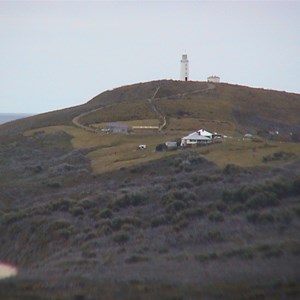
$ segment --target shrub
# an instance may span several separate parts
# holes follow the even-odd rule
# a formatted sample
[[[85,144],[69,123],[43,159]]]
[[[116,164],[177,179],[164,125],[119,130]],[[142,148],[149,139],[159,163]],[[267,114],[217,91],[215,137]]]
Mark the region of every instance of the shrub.
[[[48,182],[47,185],[48,187],[53,188],[61,188],[62,186],[63,185],[59,182]]]
[[[277,197],[275,193],[269,192],[265,192],[265,191],[256,194],[248,199],[246,203],[247,208],[256,209],[273,206],[277,206],[279,203],[278,197]]]
[[[99,214],[100,218],[104,218],[102,219],[108,218],[112,218],[113,214],[111,210],[109,209],[106,209],[102,210]]]
[[[262,256],[266,258],[275,257],[281,256],[283,253],[279,246],[278,245],[274,245],[264,244],[262,245],[261,245],[256,248],[258,252],[260,252]]]
[[[197,185],[200,185],[206,182],[207,180],[208,182],[208,176],[200,175],[202,176],[195,176],[192,178],[193,182]]]
[[[224,167],[223,172],[224,174],[229,175],[234,175],[236,174],[245,172],[243,168],[239,166],[232,164],[228,164]]]
[[[174,201],[175,200],[183,200],[184,198],[184,193],[180,191],[174,190],[172,190],[170,191],[164,195],[163,194],[162,201],[164,205],[166,205]]]
[[[71,232],[68,228],[64,228],[59,230],[58,229],[57,234],[59,237],[60,238],[67,240],[68,240],[71,234]]]
[[[189,224],[188,220],[184,219],[181,220],[175,224],[174,224],[173,228],[175,231],[179,231],[183,228],[188,226]]]
[[[248,259],[252,259],[254,256],[254,250],[251,248],[238,248],[240,249],[235,249],[224,252],[223,255],[226,257],[231,257],[238,256],[242,258]]]
[[[188,181],[182,181],[178,183],[178,187],[181,188],[187,188],[188,189],[192,187],[193,185]]]
[[[82,257],[87,258],[95,258],[97,256],[96,252],[89,250],[86,250],[82,251]]]
[[[128,224],[133,226],[135,227],[139,227],[142,223],[141,219],[137,217],[116,217],[111,220],[111,228],[116,231],[121,229],[121,228],[124,224]]]
[[[84,215],[84,211],[82,207],[77,206],[73,208],[72,208],[70,212],[74,215],[72,216],[79,216]]]
[[[222,213],[220,212],[213,212],[208,215],[208,219],[213,222],[222,222],[224,221],[224,217]]]
[[[138,206],[143,204],[148,201],[147,197],[141,194],[133,194],[129,195],[127,194],[122,197],[118,199],[116,199],[113,203],[113,207],[117,209],[121,208],[125,208],[131,206]]]
[[[232,206],[230,210],[231,210],[232,213],[238,213],[245,210],[245,206],[242,204],[237,204],[233,206]]]
[[[278,181],[276,182],[270,183],[268,186],[267,184],[265,188],[271,192],[275,193],[279,198],[284,197],[287,195],[288,195],[289,185],[289,184],[283,181],[282,182]]]
[[[116,232],[118,233],[114,233],[112,237],[114,242],[121,244],[128,242],[130,238],[129,234],[126,232]]]
[[[223,202],[219,202],[215,204],[216,209],[221,212],[223,212],[227,210],[227,205]]]
[[[68,211],[72,203],[72,201],[68,199],[62,199],[62,200],[52,203],[51,202],[52,208],[52,210],[55,211]]]
[[[194,207],[196,208],[191,208],[187,209],[182,212],[187,218],[196,217],[198,216],[199,217],[203,216],[205,213],[204,209],[203,209],[199,207]]]
[[[286,250],[294,255],[300,255],[300,241],[298,240],[291,240],[287,242],[284,245],[284,249],[286,249]]]
[[[300,217],[300,204],[295,204],[292,208],[296,215]]]
[[[194,256],[197,261],[201,262],[205,262],[205,261],[217,259],[218,257],[217,253],[209,253],[205,254],[197,254]]]
[[[292,219],[292,214],[290,212],[286,211],[282,211],[278,213],[276,217],[276,220],[282,223],[288,224],[291,223]]]
[[[69,221],[62,219],[58,219],[60,220],[57,220],[48,227],[48,230],[51,231],[55,231],[61,229],[70,227],[71,225]]]
[[[152,227],[156,227],[167,224],[168,222],[168,218],[164,215],[160,215],[151,220],[151,225]]]
[[[186,203],[180,200],[176,200],[172,202],[166,207],[166,211],[170,213],[175,213],[182,210],[186,208]]]
[[[225,240],[224,237],[220,231],[208,231],[206,235],[206,239],[211,242],[221,242]]]
[[[247,219],[248,221],[253,223],[262,224],[273,223],[275,220],[274,216],[269,212],[249,212],[247,215]]]
[[[96,206],[96,204],[93,200],[87,199],[85,199],[79,202],[79,206],[83,208],[84,209],[88,209],[92,208]]]
[[[146,256],[134,255],[131,256],[125,259],[125,262],[128,263],[135,263],[146,262],[150,260],[150,258]]]
[[[291,191],[292,195],[300,195],[300,177],[296,177],[292,182],[291,187]]]

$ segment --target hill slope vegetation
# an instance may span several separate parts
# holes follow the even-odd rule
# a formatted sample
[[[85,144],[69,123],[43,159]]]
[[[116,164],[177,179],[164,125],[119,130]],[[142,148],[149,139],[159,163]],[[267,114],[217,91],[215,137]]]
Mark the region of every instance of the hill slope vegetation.
[[[0,127],[0,260],[14,264],[19,268],[19,276],[0,281],[0,299],[241,299],[298,299],[300,295],[300,238],[299,234],[300,216],[300,153],[299,144],[258,138],[253,141],[240,141],[245,132],[260,133],[278,130],[280,139],[285,140],[299,131],[299,95],[241,87],[225,84],[211,85],[200,82],[155,81],[120,88],[102,93],[84,105],[9,123]],[[153,153],[156,144],[200,128],[195,126],[204,126],[233,136],[223,144],[171,152]],[[161,132],[135,132],[128,134],[111,134],[90,132],[73,126],[72,120],[77,116],[81,126],[93,129],[95,125],[110,122],[143,122],[164,116],[168,122]],[[144,151],[136,151],[133,146],[146,140],[149,147]],[[152,110],[153,105],[160,114]]]

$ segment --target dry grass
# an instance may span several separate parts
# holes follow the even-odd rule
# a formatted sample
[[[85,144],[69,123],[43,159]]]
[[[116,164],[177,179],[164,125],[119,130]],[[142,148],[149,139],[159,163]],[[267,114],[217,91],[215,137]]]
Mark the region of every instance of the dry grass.
[[[122,136],[118,135],[119,140],[117,144],[111,146],[106,148],[100,148],[88,154],[88,158],[91,159],[92,168],[95,173],[102,173],[107,171],[116,170],[125,167],[136,165],[152,160],[158,159],[171,153],[161,153],[154,152],[156,145],[162,142],[163,136],[159,135],[136,135]],[[141,144],[146,144],[147,148],[143,150],[137,150],[137,146]],[[108,139],[112,137],[112,135],[106,135]]]
[[[199,151],[204,153],[206,158],[213,161],[221,167],[223,167],[228,164],[235,164],[244,167],[250,167],[264,165],[262,158],[275,152],[284,151],[284,152],[293,153],[298,156],[300,156],[300,145],[293,143],[269,142],[265,143],[265,142],[244,141],[241,139],[228,139],[222,144],[217,144],[206,147],[199,150]],[[275,162],[269,163],[273,165],[282,164],[282,160],[281,162]]]
[[[86,148],[98,148],[89,153],[88,157],[91,161],[93,172],[97,174],[135,165],[149,161],[158,159],[164,156],[170,155],[170,152],[156,153],[155,148],[157,145],[170,140],[174,140],[185,135],[184,131],[169,130],[164,134],[132,134],[128,135],[124,134],[96,134],[71,126],[53,126],[27,131],[25,135],[31,135],[35,132],[39,131],[43,131],[48,133],[58,131],[64,131],[72,136],[72,145],[75,149]],[[275,152],[283,151],[300,156],[300,145],[294,143],[245,141],[237,137],[227,140],[222,144],[218,144],[197,148],[197,151],[202,154],[208,159],[216,163],[218,166],[223,167],[230,163],[245,167],[265,165],[262,158]],[[138,145],[146,143],[147,147],[145,150],[137,150]],[[194,121],[187,120],[187,122],[181,124],[187,124],[191,125]],[[274,165],[282,163],[283,162],[277,162],[267,163]]]
[[[233,121],[231,110],[232,108],[231,99],[214,99],[208,96],[204,97],[195,95],[186,99],[181,99],[177,100],[173,99],[160,99],[155,101],[156,104],[159,110],[164,112],[167,116],[172,117],[180,117],[180,116],[204,119],[220,120],[229,122]]]
[[[183,129],[189,133],[201,128],[209,128],[210,131],[217,132],[223,134],[230,134],[235,130],[235,126],[234,123],[226,121],[219,121],[210,119],[190,118],[183,118],[180,117],[176,118],[169,118],[168,123],[167,130],[177,131],[181,131]]]

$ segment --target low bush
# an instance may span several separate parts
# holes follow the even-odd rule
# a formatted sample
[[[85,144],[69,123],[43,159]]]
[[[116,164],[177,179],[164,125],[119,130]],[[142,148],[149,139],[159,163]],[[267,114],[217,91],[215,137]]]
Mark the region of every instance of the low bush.
[[[200,217],[204,215],[205,214],[205,210],[203,208],[197,207],[193,207],[195,208],[189,208],[182,211],[182,212],[187,218]]]
[[[137,255],[133,255],[125,259],[125,262],[129,264],[133,263],[137,263],[150,261],[150,258],[146,256]]]
[[[279,205],[279,200],[276,194],[268,191],[265,191],[255,194],[247,200],[246,205],[249,208],[254,209],[258,209],[262,208],[275,206]]]
[[[163,204],[166,205],[167,205],[175,200],[183,200],[185,195],[184,192],[176,190],[170,190],[170,191],[163,195],[162,200]]]
[[[175,200],[168,204],[167,208],[166,206],[166,211],[169,213],[175,213],[179,211],[184,210],[186,207],[186,203],[183,201],[179,200]]]
[[[295,177],[297,178],[294,178],[291,184],[291,194],[294,195],[298,195],[296,196],[300,195],[300,177]]]
[[[79,206],[77,206],[73,207],[70,211],[72,214],[72,215],[76,217],[76,216],[80,216],[84,215],[84,210],[83,208]]]
[[[68,199],[62,199],[56,202],[52,202],[51,204],[52,206],[52,210],[55,211],[68,211],[71,206],[72,202],[72,200]]]
[[[224,221],[224,217],[222,213],[220,212],[216,212],[218,211],[214,212],[213,212],[208,215],[208,219],[213,222],[222,222]]]
[[[300,241],[298,240],[291,240],[286,242],[285,242],[283,246],[283,249],[293,254],[294,255],[300,255]]]
[[[122,225],[128,224],[133,226],[134,227],[138,227],[142,224],[142,220],[140,218],[136,217],[116,217],[111,220],[111,228],[115,231],[121,230],[120,229],[124,226]]]
[[[137,206],[142,205],[147,202],[148,198],[144,195],[140,194],[133,194],[129,195],[127,194],[122,197],[118,199],[116,199],[113,203],[113,208],[118,209],[125,208],[131,206]]]
[[[189,181],[182,181],[177,184],[178,188],[184,188],[188,189],[193,187],[192,183]]]
[[[156,217],[151,220],[151,225],[152,227],[156,227],[167,224],[169,220],[166,215],[160,215]]]
[[[238,213],[242,211],[246,210],[246,209],[245,205],[241,204],[236,204],[234,205],[230,208],[230,211],[233,213]]]
[[[103,210],[98,214],[100,218],[106,219],[107,218],[112,218],[113,214],[111,210],[109,209],[105,209]]]
[[[184,219],[179,220],[177,223],[176,222],[173,226],[173,229],[178,232],[179,231],[184,228],[188,226],[189,224],[188,220]]]
[[[221,242],[225,240],[224,236],[223,235],[220,231],[214,230],[216,231],[208,231],[206,235],[205,236],[206,239],[210,242]]]
[[[288,211],[280,211],[276,216],[276,221],[281,222],[279,223],[290,224],[291,222],[293,217],[291,213]]]
[[[114,233],[112,237],[113,241],[117,243],[122,244],[128,242],[130,238],[129,234],[127,232],[123,232],[119,231],[121,232]]]
[[[85,199],[81,201],[77,204],[81,207],[86,210],[89,209],[90,209],[96,206],[96,205],[95,201],[89,199]]]
[[[200,262],[204,262],[210,260],[214,260],[218,258],[218,254],[216,253],[203,253],[201,254],[197,254],[194,256],[196,260]]]
[[[295,214],[300,217],[300,204],[295,204],[292,208]]]
[[[252,223],[257,224],[264,224],[273,223],[275,220],[274,216],[269,212],[251,212],[247,213],[247,220]]]
[[[255,251],[251,248],[238,248],[240,249],[235,249],[227,251],[226,250],[223,254],[224,256],[230,258],[228,257],[233,257],[237,256],[246,259],[252,259],[254,257],[254,253]]]
[[[261,253],[262,257],[267,258],[275,257],[279,257],[279,256],[283,255],[283,252],[279,245],[274,245],[264,244],[257,247],[256,246],[256,250],[260,253]]]
[[[228,164],[224,167],[223,172],[224,174],[229,175],[235,175],[240,173],[244,173],[245,171],[242,167],[232,164]]]
[[[47,185],[48,187],[53,188],[61,188],[62,187],[62,183],[58,182],[48,182]]]
[[[208,181],[208,176],[201,175],[199,176],[194,176],[192,179],[195,185],[201,185],[207,181]]]

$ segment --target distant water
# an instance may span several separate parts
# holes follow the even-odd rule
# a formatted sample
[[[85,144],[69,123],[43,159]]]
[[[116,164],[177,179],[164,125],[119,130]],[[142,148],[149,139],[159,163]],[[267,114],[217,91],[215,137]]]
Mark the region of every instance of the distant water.
[[[31,116],[33,114],[22,114],[6,113],[0,113],[0,124],[1,124],[18,119],[19,119]]]

